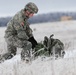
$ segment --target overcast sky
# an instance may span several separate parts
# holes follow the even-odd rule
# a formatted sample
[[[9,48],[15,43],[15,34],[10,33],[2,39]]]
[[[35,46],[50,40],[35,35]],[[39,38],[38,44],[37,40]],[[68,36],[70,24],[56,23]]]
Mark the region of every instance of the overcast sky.
[[[25,5],[29,2],[33,2],[38,6],[39,10],[38,14],[51,12],[58,11],[76,11],[76,0],[0,0],[0,17],[3,16],[13,16],[15,13],[24,8]]]

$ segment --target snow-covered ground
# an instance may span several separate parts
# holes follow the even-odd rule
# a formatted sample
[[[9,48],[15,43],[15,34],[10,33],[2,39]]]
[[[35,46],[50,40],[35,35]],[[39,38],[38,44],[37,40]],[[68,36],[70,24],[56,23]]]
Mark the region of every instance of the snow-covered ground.
[[[35,25],[31,25],[32,30],[33,28],[33,33],[35,37],[35,38],[38,42],[43,41],[44,37],[44,36],[48,36],[48,37],[52,34],[54,34],[54,38],[58,38],[59,39],[65,44],[65,48],[66,54],[64,58],[62,59],[55,60],[53,59],[52,61],[50,57],[42,60],[43,59],[39,58],[27,64],[26,63],[21,61],[20,56],[19,52],[18,54],[11,59],[4,62],[5,63],[0,64],[0,75],[76,75],[76,71],[75,73],[76,69],[76,45],[75,47],[76,43],[76,21],[62,21],[64,22],[59,22],[47,23],[43,23]],[[6,43],[3,37],[4,37],[4,32],[6,28],[0,28],[0,54],[5,53],[7,51],[6,47]],[[20,50],[19,48],[18,50]]]

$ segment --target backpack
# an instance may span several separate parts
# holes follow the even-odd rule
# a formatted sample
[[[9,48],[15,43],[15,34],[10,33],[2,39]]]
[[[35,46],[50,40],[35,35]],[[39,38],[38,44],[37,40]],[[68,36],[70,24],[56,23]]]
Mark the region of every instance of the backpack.
[[[34,56],[36,57],[44,55],[47,56],[52,56],[56,58],[60,57],[64,57],[65,51],[64,50],[64,46],[63,41],[62,43],[59,39],[55,39],[54,40],[53,35],[50,35],[49,39],[46,35],[44,38],[43,43],[38,43],[38,46],[37,44],[34,50],[35,52]]]
[[[55,35],[50,35],[50,37],[49,38],[45,36],[44,39],[44,47],[50,52],[48,52],[50,56],[53,56],[57,58],[60,57],[64,57],[65,51],[64,50],[64,46],[63,42],[58,39],[54,39],[53,36]]]

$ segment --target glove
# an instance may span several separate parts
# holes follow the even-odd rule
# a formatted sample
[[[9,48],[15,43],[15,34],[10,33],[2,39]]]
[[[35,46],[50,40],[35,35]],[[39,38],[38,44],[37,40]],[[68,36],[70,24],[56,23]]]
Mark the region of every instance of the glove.
[[[27,40],[32,43],[32,48],[33,50],[36,46],[37,45],[38,45],[37,41],[33,38],[35,37],[32,37]]]

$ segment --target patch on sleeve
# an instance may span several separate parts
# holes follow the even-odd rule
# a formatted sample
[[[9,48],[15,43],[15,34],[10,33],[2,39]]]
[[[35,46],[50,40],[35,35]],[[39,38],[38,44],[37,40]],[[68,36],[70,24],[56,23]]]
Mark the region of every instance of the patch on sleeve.
[[[23,26],[24,26],[24,22],[21,22],[20,25]]]
[[[15,27],[16,30],[19,30],[20,28],[19,24],[18,26],[17,24]]]

